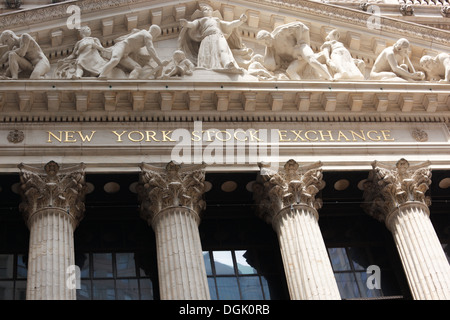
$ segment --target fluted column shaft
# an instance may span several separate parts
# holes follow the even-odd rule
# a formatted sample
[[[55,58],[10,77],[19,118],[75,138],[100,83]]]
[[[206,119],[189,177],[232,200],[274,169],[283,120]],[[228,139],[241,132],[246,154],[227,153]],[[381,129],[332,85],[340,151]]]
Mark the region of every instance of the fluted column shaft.
[[[408,281],[414,299],[425,300],[450,299],[450,266],[430,220],[427,206],[419,202],[412,202],[401,205],[392,213],[388,224],[394,238]]]
[[[73,221],[66,211],[60,208],[44,208],[39,211],[34,213],[29,222],[30,228],[30,242],[28,264],[27,300],[76,300],[76,294],[75,287],[67,285],[68,274],[66,273],[69,266],[75,264],[73,236],[74,228]]]
[[[31,300],[76,300],[76,284],[69,281],[72,274],[68,273],[69,266],[75,265],[73,232],[84,214],[84,197],[85,193],[84,164],[77,166],[60,170],[57,163],[51,161],[45,165],[44,170],[22,164],[18,166],[20,170],[22,203],[20,207],[23,212],[30,234],[26,299]]]
[[[208,300],[210,297],[198,226],[200,222],[200,213],[204,208],[205,204],[202,198],[204,191],[204,166],[182,167],[171,161],[164,170],[147,164],[142,164],[141,169],[140,183],[138,189],[141,202],[141,215],[154,228],[156,239],[160,296],[161,300]]]
[[[371,216],[385,223],[392,234],[401,259],[413,298],[419,300],[445,300],[450,299],[450,266],[429,217],[430,213],[428,207],[432,200],[425,194],[431,183],[431,171],[428,167],[429,162],[412,166],[404,159],[400,159],[395,166],[376,162],[372,164],[373,168],[364,186],[365,209]]]
[[[182,207],[168,208],[159,213],[159,218],[153,222],[156,237],[160,290],[161,299],[168,300],[193,299],[196,300],[209,299],[209,293],[205,267],[203,259],[200,239],[197,222],[198,220],[197,214],[188,208]]]
[[[339,292],[334,275],[327,252],[320,230],[317,219],[317,212],[313,207],[296,205],[291,208],[285,208],[277,216],[273,223],[274,229],[277,233],[291,299],[296,300],[324,300],[340,299]]]
[[[316,198],[316,194],[324,187],[320,162],[311,166],[299,167],[298,163],[293,160],[289,160],[284,167],[277,172],[268,170],[261,165],[261,178],[264,182],[254,184],[254,197],[258,205],[259,215],[272,225],[277,234],[278,238],[290,296],[294,300],[327,300],[340,299],[339,291],[318,222],[318,214],[317,209],[321,207],[321,200]]]

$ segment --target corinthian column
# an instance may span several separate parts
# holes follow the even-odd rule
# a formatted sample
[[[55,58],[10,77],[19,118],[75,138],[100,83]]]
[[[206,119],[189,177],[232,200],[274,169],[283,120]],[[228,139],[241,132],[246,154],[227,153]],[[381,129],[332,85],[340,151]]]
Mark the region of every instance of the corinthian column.
[[[321,162],[300,168],[298,163],[290,159],[285,165],[283,169],[276,172],[268,170],[261,165],[261,176],[264,182],[260,184],[254,183],[254,193],[255,199],[259,206],[259,215],[272,225],[278,236],[279,243],[291,299],[296,300],[304,300],[309,299],[320,300],[341,299],[332,268],[318,223],[318,210],[322,204],[321,199],[316,199],[316,195],[325,185],[322,179]]]
[[[198,227],[200,220],[200,214],[206,205],[202,199],[205,187],[204,182],[205,174],[203,165],[187,166],[182,168],[175,162],[171,162],[163,169],[144,164],[141,165],[140,183],[138,189],[141,202],[141,215],[154,229],[156,237],[159,283],[161,300],[201,300],[210,299],[209,290]]]
[[[22,202],[20,206],[30,232],[27,285],[27,292],[26,296],[28,300],[76,300],[76,291],[74,286],[68,283],[69,274],[67,274],[68,267],[75,264],[73,233],[82,217],[84,210],[85,180],[84,164],[66,169],[60,169],[58,164],[52,161],[45,165],[44,169],[37,168],[21,164],[19,165],[20,173]]]
[[[430,198],[425,195],[431,182],[431,171],[428,167],[429,162],[420,164],[413,167],[404,159],[400,159],[394,167],[375,161],[372,165],[373,169],[370,173],[367,181],[364,186],[365,210],[373,217],[384,222],[393,235],[410,287],[414,299],[426,300],[443,299],[450,299],[450,266],[429,217]]]

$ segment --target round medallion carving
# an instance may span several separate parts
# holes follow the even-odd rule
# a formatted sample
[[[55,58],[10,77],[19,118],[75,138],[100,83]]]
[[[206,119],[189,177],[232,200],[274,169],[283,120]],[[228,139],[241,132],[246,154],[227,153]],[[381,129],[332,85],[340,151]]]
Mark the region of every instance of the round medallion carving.
[[[10,131],[7,137],[7,140],[12,143],[19,143],[23,141],[24,139],[24,135],[23,131],[17,130],[12,130],[14,131]]]
[[[411,134],[414,138],[416,141],[420,142],[424,142],[428,141],[428,135],[424,130],[418,129],[414,129]]]

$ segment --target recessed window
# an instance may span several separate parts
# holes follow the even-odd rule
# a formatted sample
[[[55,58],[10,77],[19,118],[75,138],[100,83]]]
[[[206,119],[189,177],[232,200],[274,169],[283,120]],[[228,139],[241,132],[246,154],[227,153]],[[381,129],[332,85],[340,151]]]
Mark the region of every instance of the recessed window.
[[[23,254],[0,254],[0,300],[26,300],[26,281],[27,271],[26,262],[27,256]]]
[[[213,300],[266,300],[270,299],[269,286],[266,278],[261,274],[249,263],[246,250],[228,250],[224,251],[207,251],[203,252],[211,298]]]

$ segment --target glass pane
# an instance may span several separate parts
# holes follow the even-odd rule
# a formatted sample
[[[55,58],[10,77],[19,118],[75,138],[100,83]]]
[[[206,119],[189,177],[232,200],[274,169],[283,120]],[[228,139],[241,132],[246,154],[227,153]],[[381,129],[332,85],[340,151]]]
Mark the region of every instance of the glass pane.
[[[92,282],[93,288],[93,299],[96,300],[115,300],[114,280],[95,280]]]
[[[333,270],[337,271],[341,271],[350,270],[350,264],[348,260],[345,248],[328,248],[329,256],[330,254],[330,259],[332,264]]]
[[[367,285],[367,279],[369,275],[365,272],[357,272],[359,273],[355,273],[356,279],[358,283],[360,289],[361,295],[361,297],[366,298],[373,298],[382,296],[382,293],[380,289],[375,289],[377,288],[370,289]]]
[[[208,277],[208,283],[210,294],[211,300],[218,300],[217,293],[216,289],[215,282],[214,278],[210,277]]]
[[[0,279],[11,279],[13,276],[14,255],[12,254],[0,254]]]
[[[27,277],[27,255],[22,254],[18,254],[17,257],[17,278],[20,279],[26,279]]]
[[[360,247],[351,247],[353,248],[348,248],[349,253],[353,266],[356,270],[366,270],[366,268],[370,265],[369,260],[367,254],[366,248]]]
[[[351,273],[335,273],[335,277],[337,282],[340,294],[342,299],[347,299],[356,298],[360,297],[357,284],[353,274]]]
[[[261,280],[262,284],[265,298],[266,300],[270,300],[272,298],[270,294],[270,292],[269,285],[267,279],[263,276],[262,275]]]
[[[233,264],[232,256],[230,251],[213,251],[213,255],[215,270],[217,275],[233,275],[235,274]]]
[[[152,300],[154,299],[153,292],[153,287],[152,283],[150,279],[140,279],[140,286],[141,300]]]
[[[93,256],[93,261],[94,277],[111,277],[113,276],[112,263],[112,254],[110,253],[94,253]]]
[[[241,251],[235,251],[235,254],[238,271],[239,274],[257,274],[257,270],[250,265],[247,261],[247,259],[245,255],[247,251],[243,250],[239,250]]]
[[[136,277],[136,271],[135,266],[134,253],[116,253],[117,276],[118,277]]]
[[[91,298],[91,285],[90,280],[81,280],[80,285],[80,289],[76,290],[77,294],[77,300],[90,300]]]
[[[218,292],[218,299],[221,300],[240,300],[240,296],[238,286],[237,279],[234,277],[216,277]]]
[[[117,299],[120,300],[139,300],[139,296],[138,283],[137,279],[118,279],[116,281]]]
[[[212,269],[211,265],[210,256],[208,251],[204,251],[203,253],[203,257],[205,265],[206,273],[208,275],[212,275]]]
[[[0,300],[12,300],[13,298],[13,281],[0,281]]]
[[[15,284],[15,295],[14,299],[17,300],[26,300],[26,290],[27,282],[25,281],[16,281]]]
[[[258,276],[246,276],[242,277],[238,277],[243,300],[264,300],[262,289],[259,278]]]
[[[76,257],[76,264],[80,269],[80,277],[83,278],[88,278],[90,277],[89,272],[89,255],[88,253],[85,253],[81,254],[77,254]]]

